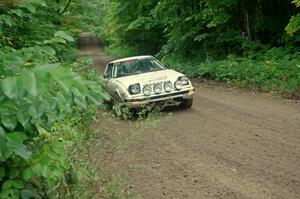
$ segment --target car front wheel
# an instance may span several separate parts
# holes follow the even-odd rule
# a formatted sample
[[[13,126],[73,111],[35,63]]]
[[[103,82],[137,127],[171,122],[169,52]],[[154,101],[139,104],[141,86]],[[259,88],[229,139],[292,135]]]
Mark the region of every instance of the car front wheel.
[[[193,98],[189,99],[183,99],[180,105],[180,107],[185,109],[190,108],[192,107],[193,103]]]
[[[116,116],[122,119],[130,119],[132,116],[132,114],[130,110],[124,101],[116,94],[113,98],[113,108],[112,108]]]

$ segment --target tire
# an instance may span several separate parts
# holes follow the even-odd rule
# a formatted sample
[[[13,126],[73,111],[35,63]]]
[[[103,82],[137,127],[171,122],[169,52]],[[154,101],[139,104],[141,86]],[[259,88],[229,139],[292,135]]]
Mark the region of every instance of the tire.
[[[181,108],[186,109],[191,108],[193,104],[193,98],[189,99],[183,99],[180,105]]]
[[[113,105],[112,109],[113,109],[115,115],[120,118],[124,120],[129,119],[132,117],[132,114],[129,108],[128,107],[119,96],[118,94],[115,94],[113,98]]]

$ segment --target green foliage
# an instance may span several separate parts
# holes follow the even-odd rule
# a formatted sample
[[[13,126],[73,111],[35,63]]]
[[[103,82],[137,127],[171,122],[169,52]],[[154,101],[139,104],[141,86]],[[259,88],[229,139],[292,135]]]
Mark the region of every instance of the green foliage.
[[[196,61],[190,62],[183,59],[172,57],[165,57],[164,61],[169,63],[176,69],[192,77],[206,78],[226,82],[232,82],[239,86],[260,88],[264,91],[274,91],[290,95],[300,96],[300,53],[290,54],[283,48],[273,48],[262,54],[260,53],[252,57],[241,57],[230,55],[225,59],[218,61],[207,60],[203,62]]]
[[[300,30],[300,13],[296,15],[291,17],[289,24],[287,25],[285,29],[286,31],[289,35],[293,35],[294,34]],[[293,3],[298,7],[300,7],[300,1],[298,0],[293,0],[292,3]]]
[[[153,1],[133,0],[128,1],[120,0],[114,0],[110,1],[106,0],[103,6],[98,5],[98,9],[102,9],[102,12],[106,13],[97,25],[101,27],[96,33],[105,40],[107,46],[111,47],[113,53],[123,52],[123,48],[134,48],[137,50],[129,50],[128,54],[158,54],[160,56],[168,55],[174,53],[187,57],[196,55],[205,58],[215,58],[226,57],[227,54],[233,54],[244,55],[241,49],[247,43],[256,42],[273,46],[284,45],[285,32],[284,28],[289,21],[289,17],[297,11],[289,5],[289,2],[284,2],[277,0],[273,2],[263,1],[232,0],[220,1],[203,0],[199,1],[157,0]],[[296,17],[291,24],[289,29],[295,30]]]
[[[60,22],[62,17],[53,6],[53,1],[29,0],[13,4],[0,12],[0,29],[1,33],[0,48],[0,198],[63,198],[68,194],[61,190],[74,182],[68,178],[74,166],[71,159],[68,155],[68,146],[73,145],[67,142],[62,132],[66,125],[75,128],[79,126],[78,122],[84,123],[87,119],[85,112],[102,104],[103,100],[108,100],[109,96],[104,92],[95,76],[91,73],[86,63],[71,63],[75,60],[74,45],[74,38]]]
[[[291,18],[289,23],[286,28],[287,33],[291,35],[292,35],[298,31],[300,30],[300,14],[295,15],[297,16],[292,16],[292,18]]]
[[[298,7],[300,7],[300,0],[293,0],[292,3],[293,3]]]
[[[115,176],[108,182],[107,183],[105,187],[105,195],[111,199],[122,199],[135,198],[134,195],[128,189],[124,188],[124,184],[127,182],[123,182],[124,180],[119,176]]]

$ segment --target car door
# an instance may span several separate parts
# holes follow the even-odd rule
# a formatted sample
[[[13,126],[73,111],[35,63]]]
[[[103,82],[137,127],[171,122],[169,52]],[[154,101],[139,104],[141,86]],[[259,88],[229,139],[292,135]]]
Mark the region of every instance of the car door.
[[[112,85],[113,77],[114,64],[112,63],[111,63],[107,65],[105,72],[103,76],[103,82],[106,89],[106,90],[112,94],[113,94],[114,91],[111,85]]]

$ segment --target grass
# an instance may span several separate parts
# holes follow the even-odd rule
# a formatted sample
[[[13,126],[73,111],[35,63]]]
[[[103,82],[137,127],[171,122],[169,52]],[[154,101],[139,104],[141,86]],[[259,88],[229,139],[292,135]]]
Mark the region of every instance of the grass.
[[[137,199],[141,197],[137,194],[131,193],[130,188],[130,186],[128,186],[128,182],[123,176],[117,175],[115,176],[113,176],[111,180],[106,183],[105,188],[105,194],[107,198],[114,199],[128,199],[132,198]]]

